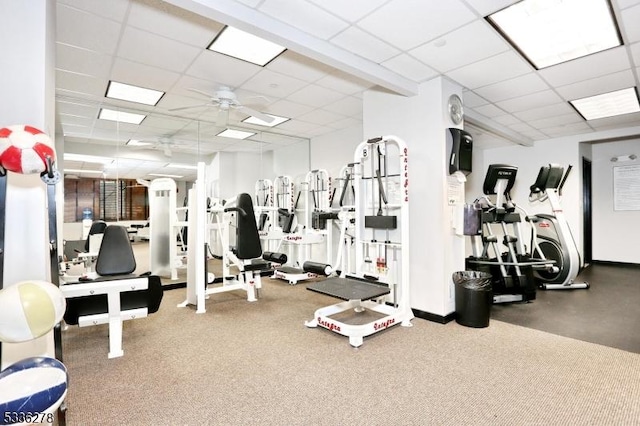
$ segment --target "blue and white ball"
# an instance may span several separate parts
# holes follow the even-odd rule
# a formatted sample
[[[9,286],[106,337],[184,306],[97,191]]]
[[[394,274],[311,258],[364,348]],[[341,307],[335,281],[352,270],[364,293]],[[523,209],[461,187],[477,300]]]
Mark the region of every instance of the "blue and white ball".
[[[44,281],[33,280],[20,282],[7,286],[0,291],[0,341],[11,343],[24,342],[38,338],[49,332],[63,317],[66,307],[66,302],[64,296],[58,287],[51,283]]]
[[[8,424],[17,423],[22,413],[54,413],[65,398],[67,392],[68,378],[66,367],[57,359],[45,357],[33,357],[24,359],[11,365],[0,373],[0,413],[11,413],[0,420],[0,424]],[[12,416],[16,421],[12,421]]]

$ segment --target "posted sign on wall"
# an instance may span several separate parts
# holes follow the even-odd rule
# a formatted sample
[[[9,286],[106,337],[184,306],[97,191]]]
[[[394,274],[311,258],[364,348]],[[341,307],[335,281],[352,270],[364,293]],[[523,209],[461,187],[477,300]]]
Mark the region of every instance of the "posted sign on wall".
[[[619,211],[640,210],[640,165],[631,165],[627,166],[613,167],[614,204],[614,210]]]

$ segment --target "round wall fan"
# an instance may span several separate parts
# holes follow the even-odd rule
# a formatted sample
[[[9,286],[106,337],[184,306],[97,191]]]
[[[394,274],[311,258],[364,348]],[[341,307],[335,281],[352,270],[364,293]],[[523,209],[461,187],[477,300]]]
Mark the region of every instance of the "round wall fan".
[[[169,109],[169,111],[178,111],[203,107],[213,107],[218,108],[219,112],[216,122],[219,124],[227,124],[229,111],[233,109],[255,117],[267,123],[271,123],[275,118],[251,108],[241,103],[231,88],[227,86],[220,86],[219,89],[212,94],[193,88],[187,89],[209,98],[208,102],[199,104]]]

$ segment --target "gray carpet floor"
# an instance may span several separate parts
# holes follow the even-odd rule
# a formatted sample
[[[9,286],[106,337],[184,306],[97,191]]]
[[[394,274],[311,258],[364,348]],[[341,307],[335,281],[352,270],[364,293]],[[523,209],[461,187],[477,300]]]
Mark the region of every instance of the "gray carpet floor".
[[[305,290],[305,284],[293,286],[266,278],[261,300],[250,304],[240,292],[213,295],[207,302],[207,313],[197,315],[192,307],[176,308],[185,296],[185,289],[166,290],[160,312],[146,318],[124,323],[124,357],[108,360],[108,327],[69,328],[63,335],[65,360],[70,376],[67,420],[69,425],[492,425],[640,425],[640,355],[492,319],[488,328],[477,329],[464,327],[454,322],[442,325],[415,318],[411,328],[397,326],[370,337],[357,349],[350,347],[347,338],[323,329],[306,328],[303,321],[311,319],[315,310],[337,300]]]

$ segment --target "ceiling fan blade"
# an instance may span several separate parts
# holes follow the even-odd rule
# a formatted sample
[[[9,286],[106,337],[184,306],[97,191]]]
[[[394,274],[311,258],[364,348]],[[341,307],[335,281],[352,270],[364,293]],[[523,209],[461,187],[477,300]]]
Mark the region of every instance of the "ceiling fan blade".
[[[242,106],[238,108],[238,109],[243,112],[249,114],[254,117],[267,123],[272,123],[275,119],[275,118],[255,110],[251,108],[244,106]]]
[[[211,94],[195,88],[188,88],[187,90],[200,94],[207,97],[208,98],[212,99],[216,97],[215,96]]]
[[[189,109],[203,107],[212,105],[209,103],[203,103],[205,104],[200,104],[187,106],[174,108],[168,109],[168,111],[177,111]]]

